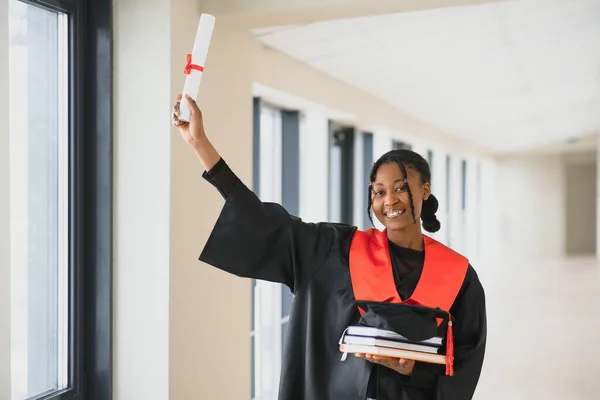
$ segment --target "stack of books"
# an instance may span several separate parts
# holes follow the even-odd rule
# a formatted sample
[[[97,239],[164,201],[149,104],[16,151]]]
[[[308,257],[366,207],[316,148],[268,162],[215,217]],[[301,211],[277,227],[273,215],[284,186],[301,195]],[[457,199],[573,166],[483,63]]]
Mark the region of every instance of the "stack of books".
[[[442,337],[435,337],[422,341],[417,342],[411,341],[404,337],[394,332],[367,326],[357,326],[349,326],[342,335],[339,342],[340,350],[343,354],[343,361],[348,353],[354,354],[357,353],[386,356],[406,359],[437,364],[446,364],[446,356],[437,353],[442,346]]]

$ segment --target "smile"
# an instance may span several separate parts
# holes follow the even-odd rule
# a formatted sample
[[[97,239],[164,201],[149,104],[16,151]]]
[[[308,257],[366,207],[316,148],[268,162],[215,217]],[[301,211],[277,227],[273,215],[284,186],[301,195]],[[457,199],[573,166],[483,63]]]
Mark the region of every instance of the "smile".
[[[405,210],[388,210],[384,212],[384,214],[387,218],[391,219],[399,217],[404,214]]]

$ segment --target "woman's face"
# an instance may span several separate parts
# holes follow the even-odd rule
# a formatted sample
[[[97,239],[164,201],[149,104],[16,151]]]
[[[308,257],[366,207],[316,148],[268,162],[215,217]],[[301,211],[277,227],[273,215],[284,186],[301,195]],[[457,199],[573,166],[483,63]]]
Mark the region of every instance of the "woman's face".
[[[373,211],[377,219],[390,231],[397,231],[402,230],[410,226],[416,226],[420,227],[420,224],[414,225],[413,216],[411,212],[410,201],[406,182],[399,165],[395,162],[391,162],[380,166],[376,174],[372,187],[371,194]],[[430,194],[430,186],[428,182],[423,185],[420,174],[407,165],[406,167],[408,184],[412,194],[415,218],[419,221],[422,207],[422,202],[428,198]]]

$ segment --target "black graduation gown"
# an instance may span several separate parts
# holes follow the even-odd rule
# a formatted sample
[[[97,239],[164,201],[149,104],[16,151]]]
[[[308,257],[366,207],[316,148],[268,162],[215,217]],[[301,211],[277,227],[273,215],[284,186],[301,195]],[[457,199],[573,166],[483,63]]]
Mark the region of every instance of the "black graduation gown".
[[[355,303],[348,265],[350,243],[356,227],[330,223],[306,223],[290,214],[279,204],[263,202],[236,177],[222,159],[211,171],[204,173],[203,177],[213,184],[226,199],[224,206],[199,259],[208,264],[237,276],[281,283],[289,287],[294,295],[283,358],[279,394],[280,400],[365,400],[367,396],[383,400],[456,400],[471,399],[478,381],[484,358],[486,335],[486,315],[484,291],[474,269],[470,265],[459,295],[450,311],[454,318],[454,339],[455,353],[454,376],[444,376],[445,366],[417,362],[411,376],[404,376],[392,370],[352,356],[342,362],[338,341],[346,327],[358,323],[360,315]],[[401,298],[407,299],[416,287],[422,268],[422,258],[416,252],[390,245],[396,281]],[[410,263],[403,263],[399,256],[412,252]]]

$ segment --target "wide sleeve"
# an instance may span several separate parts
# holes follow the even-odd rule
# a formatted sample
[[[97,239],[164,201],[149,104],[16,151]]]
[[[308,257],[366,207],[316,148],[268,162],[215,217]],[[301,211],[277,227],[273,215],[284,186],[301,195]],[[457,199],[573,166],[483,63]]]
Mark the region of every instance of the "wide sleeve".
[[[438,382],[438,393],[437,400],[467,400],[472,399],[481,374],[485,353],[487,334],[486,304],[484,290],[474,269],[470,265],[463,289],[452,308],[451,312],[455,319],[453,327],[454,333],[455,358],[454,363],[454,376],[440,375]]]
[[[217,221],[199,258],[203,262],[240,277],[253,278],[285,284],[295,293],[323,266],[334,248],[342,243],[353,231],[352,227],[323,223],[307,223],[296,217],[291,215],[279,204],[260,201],[256,195],[239,180],[232,188],[221,189],[215,185],[216,177],[212,182],[226,200]],[[224,174],[229,169],[222,166],[219,172],[221,182],[227,181]]]
[[[439,366],[441,365],[422,362],[415,362],[415,365],[410,376],[400,375],[400,378],[404,385],[420,388],[428,388],[435,387],[439,376],[445,373],[445,366]]]
[[[222,157],[210,170],[203,173],[202,177],[214,187],[221,194],[224,199],[227,199],[237,184],[240,183],[240,179],[236,176]]]

